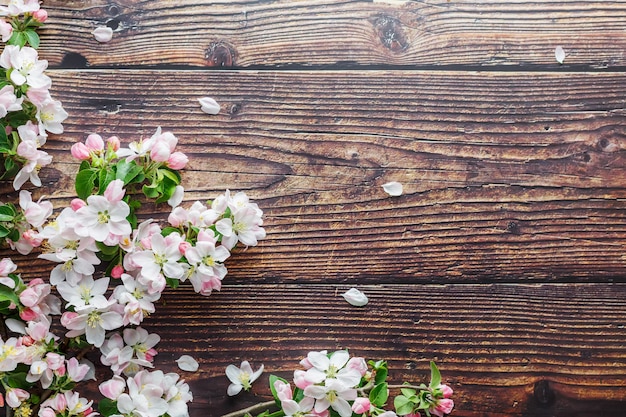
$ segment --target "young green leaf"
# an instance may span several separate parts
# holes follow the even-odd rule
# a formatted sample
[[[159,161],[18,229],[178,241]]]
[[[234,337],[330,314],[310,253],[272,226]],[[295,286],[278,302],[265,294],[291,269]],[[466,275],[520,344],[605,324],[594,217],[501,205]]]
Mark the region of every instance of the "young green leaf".
[[[370,391],[369,398],[370,402],[374,405],[378,407],[382,407],[386,404],[388,397],[388,383],[382,383],[377,385]]]
[[[31,46],[36,49],[39,47],[40,43],[40,38],[38,34],[33,30],[29,29],[24,32],[24,35],[27,41],[30,45]]]
[[[436,362],[431,361],[430,363],[431,373],[431,379],[429,387],[432,389],[438,387],[441,383],[441,375],[435,363]]]
[[[416,390],[407,388],[401,388],[401,390],[402,394],[408,398],[416,395]]]
[[[16,305],[20,305],[19,298],[13,289],[10,288],[4,285],[0,284],[0,301],[8,301],[12,302]]]
[[[99,400],[98,405],[98,409],[100,413],[103,417],[108,417],[115,414],[119,414],[116,401],[106,398]]]
[[[398,415],[403,415],[412,414],[415,404],[410,401],[410,400],[402,395],[400,395],[395,397],[394,402],[394,407]]]
[[[75,187],[78,197],[84,200],[91,195],[94,189],[97,176],[97,172],[92,169],[79,171],[76,176]]]

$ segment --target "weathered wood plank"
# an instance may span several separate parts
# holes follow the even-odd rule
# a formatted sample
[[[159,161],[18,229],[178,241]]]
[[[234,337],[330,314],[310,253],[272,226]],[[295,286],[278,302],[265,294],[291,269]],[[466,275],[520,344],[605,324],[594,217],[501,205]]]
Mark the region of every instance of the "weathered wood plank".
[[[184,289],[166,292],[156,314],[148,319],[145,327],[162,335],[155,364],[165,370],[176,370],[173,361],[183,354],[193,355],[201,365],[197,373],[182,373],[195,394],[191,416],[218,416],[267,397],[267,377],[271,372],[290,379],[300,360],[310,350],[348,349],[355,355],[389,360],[392,380],[397,383],[407,380],[419,383],[428,377],[428,360],[437,360],[446,381],[455,389],[456,416],[622,416],[626,398],[626,320],[626,284],[517,285],[387,285],[358,287],[370,297],[370,303],[362,308],[351,307],[339,295],[348,288],[344,285],[259,285],[225,286],[221,292],[204,298]],[[248,359],[254,366],[265,365],[267,373],[252,387],[255,395],[243,394],[233,400],[226,396],[227,379],[223,369],[230,363],[238,363]]]
[[[117,135],[127,142],[150,136],[159,125],[179,135],[181,151],[189,153],[192,161],[184,178],[188,200],[213,198],[221,189],[246,190],[266,211],[268,238],[261,246],[239,254],[230,271],[234,280],[299,281],[392,280],[396,282],[426,282],[440,277],[467,282],[486,280],[623,279],[626,267],[623,256],[626,237],[626,188],[623,74],[557,74],[436,72],[242,72],[54,71],[54,88],[70,114],[63,136],[52,138],[45,147],[55,156],[55,165],[40,172],[47,187],[42,192],[63,204],[72,196],[72,179],[77,167],[67,152],[71,144],[92,132]],[[205,115],[195,98],[212,94],[224,107],[218,116]],[[404,183],[406,195],[390,199],[380,186],[392,179]],[[146,216],[163,215],[163,211],[146,207]]]
[[[396,2],[349,0],[253,1],[249,0],[190,0],[180,1],[92,0],[88,1],[46,0],[45,5],[51,14],[49,24],[43,34],[44,52],[52,65],[70,67],[171,65],[225,67],[265,67],[347,65],[470,66],[544,66],[555,70],[559,66],[554,57],[554,48],[559,45],[566,49],[566,66],[598,69],[624,66],[626,6],[623,2],[607,1],[582,2],[567,0],[544,1],[540,2],[488,0],[478,2],[437,0]],[[96,27],[106,25],[115,29],[113,42],[99,45],[90,33]]]

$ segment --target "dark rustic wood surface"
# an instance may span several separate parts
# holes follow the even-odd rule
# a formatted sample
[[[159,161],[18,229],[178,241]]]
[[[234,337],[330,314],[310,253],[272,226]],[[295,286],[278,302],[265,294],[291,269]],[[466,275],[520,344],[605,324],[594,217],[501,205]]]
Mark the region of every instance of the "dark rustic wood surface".
[[[389,359],[394,381],[426,379],[429,360],[436,360],[455,393],[456,416],[623,416],[626,405],[626,152],[624,51],[626,47],[626,3],[557,1],[297,1],[45,0],[51,19],[42,34],[41,55],[50,61],[53,92],[70,114],[64,134],[50,138],[46,148],[55,158],[54,166],[41,171],[45,192],[59,207],[73,197],[72,178],[78,167],[68,154],[69,146],[92,132],[117,135],[125,142],[151,136],[158,125],[175,133],[192,162],[184,177],[188,200],[209,199],[224,189],[245,190],[264,209],[268,239],[232,258],[222,291],[204,299],[186,288],[167,292],[158,310],[145,326],[163,336],[156,362],[162,370],[177,370],[172,361],[185,352],[200,360],[199,373],[182,373],[194,391],[191,417],[220,415],[267,398],[267,373],[288,377],[308,350],[347,348],[371,359]],[[245,359],[268,370],[252,391],[233,399],[226,397],[225,366]],[[52,266],[32,256],[16,259],[26,279],[47,274]],[[370,304],[361,309],[349,306],[338,294],[356,285],[370,295]],[[202,114],[195,99],[210,95],[223,105],[218,116]],[[115,28],[112,43],[98,44],[89,32],[101,24]],[[405,195],[389,198],[380,186],[393,179],[404,184]],[[564,66],[556,62],[553,49],[560,44],[567,53]],[[157,208],[146,207],[145,216],[164,216]],[[1,186],[7,198],[15,197],[7,183]]]

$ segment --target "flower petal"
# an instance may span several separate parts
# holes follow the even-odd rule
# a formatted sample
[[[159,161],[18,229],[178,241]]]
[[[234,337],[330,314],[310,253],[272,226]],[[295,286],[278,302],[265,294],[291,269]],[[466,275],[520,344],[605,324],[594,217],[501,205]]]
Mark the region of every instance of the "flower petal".
[[[555,49],[555,58],[556,60],[559,64],[563,64],[566,56],[564,49],[560,46],[557,46]]]
[[[178,365],[178,366],[181,370],[190,372],[194,372],[198,370],[199,366],[198,362],[192,357],[188,355],[183,355],[178,359],[176,361]]]
[[[92,33],[97,41],[101,43],[105,43],[111,41],[113,33],[113,32],[112,28],[108,27],[104,26],[106,27],[97,27]]]
[[[354,306],[364,306],[368,303],[368,299],[366,295],[357,289],[356,288],[352,288],[346,292],[342,295],[346,301],[350,304]]]
[[[403,194],[403,187],[401,183],[397,182],[393,181],[395,182],[389,182],[385,184],[382,185],[383,188],[385,192],[391,196],[399,196]]]
[[[221,108],[219,104],[212,98],[209,97],[199,98],[198,100],[201,106],[202,111],[203,111],[208,114],[214,115],[218,114]]]

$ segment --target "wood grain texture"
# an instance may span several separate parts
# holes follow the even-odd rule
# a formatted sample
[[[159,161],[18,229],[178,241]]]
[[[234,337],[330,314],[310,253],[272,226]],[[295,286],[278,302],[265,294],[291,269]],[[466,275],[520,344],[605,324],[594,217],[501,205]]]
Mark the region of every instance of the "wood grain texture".
[[[52,74],[57,95],[72,116],[65,122],[66,132],[45,145],[55,158],[55,166],[42,171],[46,195],[65,203],[73,195],[72,178],[78,167],[67,151],[73,142],[83,140],[87,133],[117,134],[125,142],[149,137],[160,124],[178,135],[181,149],[192,159],[184,176],[187,200],[210,199],[226,188],[247,191],[265,210],[268,238],[261,246],[238,255],[230,270],[233,280],[293,281],[438,282],[441,278],[463,282],[538,280],[622,280],[626,269],[625,158],[623,74],[547,74],[444,72],[248,72],[56,71]],[[201,112],[196,98],[209,93],[224,106],[218,117]],[[380,186],[389,180],[404,183],[405,195],[391,199]],[[162,210],[147,205],[145,216],[163,215]]]
[[[610,1],[578,2],[563,0],[534,2],[493,0],[483,1],[449,1],[443,0],[374,2],[363,0],[301,0],[297,1],[205,0],[119,0],[115,2],[104,0],[45,0],[51,17],[42,39],[47,46],[46,56],[54,66],[153,66],[176,65],[202,67],[299,67],[338,65],[351,66],[392,65],[418,67],[431,66],[542,66],[557,70],[559,66],[554,57],[554,48],[560,45],[566,50],[566,67],[597,69],[624,67],[626,39],[623,35],[626,7],[625,3]],[[90,33],[96,26],[106,26],[114,28],[114,40],[106,45],[98,44]]]
[[[266,398],[268,375],[273,373],[290,380],[300,360],[310,349],[331,351],[348,348],[352,354],[389,361],[391,380],[400,384],[403,380],[422,382],[428,378],[428,360],[438,361],[444,379],[455,388],[456,416],[622,416],[626,379],[626,285],[569,284],[565,285],[383,285],[359,287],[370,297],[370,303],[362,308],[352,307],[339,295],[349,287],[342,285],[281,285],[226,285],[221,291],[205,298],[184,289],[166,292],[156,314],[147,319],[145,327],[160,334],[162,338],[155,364],[162,369],[176,371],[173,361],[183,354],[191,354],[201,364],[198,373],[182,373],[193,389],[192,415],[217,416]],[[223,371],[227,365],[249,359],[256,369],[262,362],[267,370],[250,392],[229,400],[225,395],[228,382]]]

